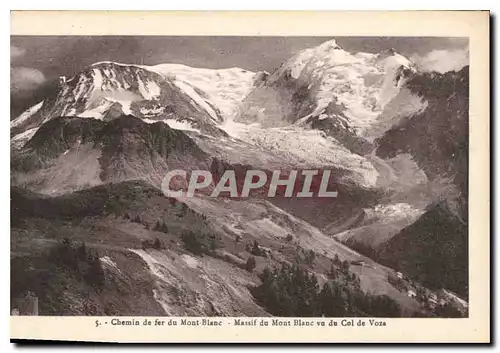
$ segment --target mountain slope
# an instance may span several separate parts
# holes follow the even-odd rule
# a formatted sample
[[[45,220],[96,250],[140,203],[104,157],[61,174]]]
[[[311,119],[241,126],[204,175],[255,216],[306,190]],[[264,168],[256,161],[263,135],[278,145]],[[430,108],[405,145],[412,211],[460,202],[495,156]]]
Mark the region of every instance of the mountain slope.
[[[266,312],[253,302],[246,286],[255,283],[255,279],[245,270],[219,259],[219,254],[208,257],[185,250],[181,236],[186,232],[213,235],[214,231],[203,215],[192,210],[185,204],[165,197],[161,191],[142,182],[124,182],[104,185],[53,198],[47,197],[17,189],[12,189],[12,260],[16,277],[13,283],[12,294],[15,298],[26,290],[35,291],[41,301],[41,315],[136,315],[148,314],[155,316],[170,315],[221,316],[267,316]],[[104,283],[97,287],[90,287],[73,269],[57,264],[58,256],[47,257],[65,237],[78,248],[83,241],[89,250],[99,253],[99,261],[104,270]],[[157,222],[168,225],[168,230],[154,227]],[[152,246],[156,239],[161,243],[160,249]],[[242,299],[237,296],[246,294]],[[154,269],[160,264],[160,270]],[[22,264],[27,262],[31,267]]]
[[[402,271],[416,280],[431,288],[448,288],[466,298],[468,297],[468,246],[467,225],[456,214],[448,203],[442,202],[429,208],[426,213],[411,225],[405,228],[388,242],[378,255],[379,261],[391,267]]]
[[[162,120],[177,128],[198,130],[204,133],[221,136],[223,132],[215,126],[224,119],[224,114],[230,114],[235,103],[244,96],[253,84],[256,74],[240,69],[216,70],[197,69],[179,65],[167,65],[147,66],[129,65],[112,62],[102,62],[94,64],[68,80],[63,79],[57,88],[43,101],[29,109],[11,122],[12,135],[17,135],[31,129],[38,128],[44,123],[60,116],[73,116],[109,120],[115,115],[133,115],[147,122]]]
[[[148,67],[148,69],[158,73],[165,77],[173,80],[174,84],[188,92],[198,101],[203,101],[212,108],[207,108],[211,115],[219,115],[222,119],[227,119],[233,116],[239,104],[249,93],[265,73],[263,72],[256,73],[244,69],[238,68],[223,69],[215,70],[191,67],[179,64],[160,64]],[[195,98],[197,94],[200,98]]]
[[[16,187],[12,199],[15,253],[29,257],[39,243],[52,247],[65,233],[105,253],[99,260],[113,278],[125,271],[125,284],[136,285],[138,280],[126,273],[130,268],[147,274],[144,312],[172,315],[266,315],[248,288],[260,285],[259,271],[294,263],[316,275],[321,285],[329,280],[331,266],[351,264],[348,275],[363,292],[389,296],[403,307],[404,314],[430,314],[422,299],[409,298],[408,288],[422,288],[418,280],[437,290],[446,286],[462,295],[467,291],[463,268],[467,265],[467,170],[468,68],[445,74],[417,72],[411,61],[391,49],[378,53],[348,53],[331,40],[319,46],[297,53],[273,73],[256,73],[237,68],[213,70],[170,64],[147,66],[102,62],[94,64],[48,93],[42,101],[11,122],[11,184]],[[273,171],[280,171],[283,178],[293,170],[313,169],[332,172],[328,189],[339,192],[336,198],[304,198],[292,197],[267,197],[268,183],[248,198],[207,197],[207,190],[181,200],[167,198],[157,189],[168,170],[211,170],[217,182],[224,171],[234,170],[239,191],[247,170],[260,169],[269,177]],[[395,271],[390,266],[412,278],[403,287],[394,284]],[[99,308],[90,312],[104,313],[106,305],[95,296],[92,300]],[[120,305],[124,313],[133,312],[128,299]],[[87,287],[77,284],[78,302]],[[78,282],[78,274],[72,274],[63,281]],[[23,194],[28,190],[57,197]],[[450,274],[434,274],[433,265]],[[150,246],[158,238],[165,247]],[[185,187],[187,182],[178,178],[176,186]],[[73,313],[87,313],[80,305]],[[115,289],[129,291],[114,281]],[[434,261],[428,254],[441,258]]]
[[[397,301],[406,315],[422,309],[417,302],[388,283],[388,276],[394,276],[394,271],[379,265],[326,236],[309,224],[290,215],[265,201],[246,202],[199,197],[187,199],[185,203],[165,197],[161,191],[142,182],[123,182],[103,185],[57,197],[46,197],[16,188],[12,188],[12,257],[17,269],[14,290],[16,296],[27,290],[37,289],[37,294],[47,300],[42,307],[42,314],[135,314],[137,309],[156,315],[185,315],[264,316],[268,315],[255,301],[248,288],[260,284],[257,274],[267,266],[274,267],[282,263],[298,262],[313,273],[323,282],[334,258],[347,262],[364,260],[367,264],[363,269],[352,265],[347,273],[359,276],[361,290],[377,294],[385,294]],[[104,270],[104,281],[101,288],[89,288],[94,307],[80,307],[84,285],[75,272],[56,271],[44,256],[64,238],[68,238],[74,244],[85,242],[87,248],[97,251]],[[211,239],[209,247],[200,252],[186,241],[185,235],[192,233],[200,242],[204,233]],[[53,279],[43,286],[33,274],[45,272]],[[256,271],[245,270],[245,262],[253,255],[256,259]],[[110,307],[109,299],[119,291],[123,292],[120,300]],[[64,292],[64,283],[71,285],[64,303],[57,300]],[[304,254],[311,251],[316,254],[313,262],[304,262]],[[36,257],[41,261],[31,261],[33,268],[21,266],[23,262]],[[260,254],[254,253],[251,245],[257,242]],[[286,238],[288,233],[294,233],[293,242]],[[133,300],[141,300],[133,310]],[[157,227],[156,224],[168,224],[167,228]],[[157,239],[160,245],[156,248],[152,245]],[[140,292],[133,288],[142,283]],[[142,273],[140,278],[131,270]]]
[[[400,230],[414,222],[424,212],[405,203],[398,203],[385,205],[379,204],[372,208],[366,208],[348,221],[340,224],[330,224],[323,230],[325,233],[334,235],[336,239],[354,248],[360,244],[371,249],[376,250],[385,246],[387,241],[397,234]]]
[[[285,62],[277,71],[273,73],[246,98],[239,115],[236,120],[242,122],[259,122],[265,126],[281,126],[296,123],[325,131],[343,143],[348,149],[358,152],[367,153],[373,140],[380,134],[380,127],[386,123],[380,118],[385,107],[400,91],[407,79],[415,70],[410,61],[392,49],[378,54],[362,53],[351,54],[340,48],[333,39],[317,47],[304,50]]]
[[[145,180],[159,186],[165,174],[169,170],[182,167],[187,170],[208,168],[208,157],[183,131],[172,129],[166,124],[160,122],[148,124],[132,116],[122,116],[109,122],[93,119],[71,117],[54,119],[44,124],[22,149],[13,153],[11,163],[12,185],[22,185],[43,193],[58,194],[108,182],[135,179]]]
[[[460,191],[463,197],[467,199],[468,132],[469,92],[469,70],[468,66],[457,72],[449,72],[445,74],[427,73],[416,75],[408,82],[409,89],[425,99],[428,103],[425,111],[412,115],[407,115],[403,120],[388,131],[377,141],[378,147],[376,151],[377,155],[383,158],[390,158],[402,153],[410,153],[414,159],[430,178],[446,177],[451,178]]]
[[[410,177],[409,183],[388,198],[394,202],[407,201],[416,209],[417,213],[405,212],[400,220],[393,220],[386,218],[369,225],[361,224],[352,225],[347,229],[339,229],[340,233],[335,233],[336,227],[333,225],[326,231],[353,248],[376,258],[379,251],[383,254],[383,262],[407,271],[416,278],[423,279],[431,268],[426,265],[430,257],[418,264],[419,252],[406,242],[416,241],[422,236],[422,253],[430,253],[437,255],[426,246],[441,248],[432,239],[419,234],[428,230],[411,231],[408,235],[405,230],[416,220],[415,226],[419,229],[420,222],[428,222],[428,218],[436,212],[425,211],[425,205],[443,204],[454,205],[446,208],[448,213],[457,220],[447,223],[447,216],[440,222],[448,224],[451,229],[458,228],[454,223],[467,224],[468,126],[468,66],[457,72],[449,72],[445,74],[431,73],[417,73],[411,76],[405,84],[404,89],[422,98],[425,102],[425,109],[409,114],[402,108],[399,121],[375,141],[376,149],[373,153],[384,162],[409,157],[425,175],[425,180],[418,182],[416,177]],[[467,257],[459,248],[457,258],[443,255],[441,266],[467,266]],[[461,293],[464,293],[463,279],[457,279],[463,275],[463,270],[457,270],[456,274],[448,274],[453,280],[444,279],[442,285],[450,284]],[[458,231],[451,242],[456,241],[458,248],[467,237],[466,228]],[[438,231],[428,231],[437,236]],[[437,285],[438,280],[434,280],[433,286]]]

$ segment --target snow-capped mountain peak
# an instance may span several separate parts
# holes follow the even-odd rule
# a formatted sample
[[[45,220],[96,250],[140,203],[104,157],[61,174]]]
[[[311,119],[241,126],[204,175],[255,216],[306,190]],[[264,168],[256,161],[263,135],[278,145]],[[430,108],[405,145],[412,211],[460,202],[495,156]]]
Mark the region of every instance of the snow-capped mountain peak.
[[[249,93],[253,87],[255,81],[260,74],[251,71],[236,67],[225,69],[213,69],[195,68],[180,64],[160,64],[147,67],[150,70],[173,80],[174,84],[188,92],[192,96],[201,95],[202,105],[206,106],[210,104],[217,108],[223,119],[227,119],[233,115],[237,106]],[[213,108],[205,108],[213,115]]]
[[[161,77],[134,65],[125,65],[112,62],[101,62],[93,65],[68,81],[62,84],[53,114],[72,116],[76,115],[82,117],[104,118],[104,114],[111,105],[116,102],[120,104],[124,113],[131,114],[131,102],[160,99],[162,87],[169,84],[161,81]]]
[[[267,78],[266,83],[247,98],[248,105],[242,109],[243,113],[236,119],[240,121],[257,122],[272,126],[285,125],[296,122],[309,124],[326,119],[333,128],[372,142],[380,132],[379,119],[385,107],[400,91],[406,79],[417,71],[411,61],[393,49],[389,49],[377,54],[360,52],[351,53],[341,48],[333,39],[316,47],[303,50],[288,60],[277,70]],[[257,112],[255,106],[260,106]]]
[[[216,126],[234,111],[234,106],[246,96],[253,86],[257,74],[240,68],[234,68],[222,70],[199,69],[177,64],[163,64],[152,66],[126,64],[109,61],[103,61],[91,65],[73,77],[68,79],[61,77],[59,85],[50,98],[36,105],[11,122],[14,135],[22,133],[29,129],[36,129],[46,122],[60,116],[73,116],[103,120],[111,120],[121,115],[132,115],[142,119],[146,122],[164,121],[176,128],[183,127],[188,130],[193,130],[211,134],[224,133]]]

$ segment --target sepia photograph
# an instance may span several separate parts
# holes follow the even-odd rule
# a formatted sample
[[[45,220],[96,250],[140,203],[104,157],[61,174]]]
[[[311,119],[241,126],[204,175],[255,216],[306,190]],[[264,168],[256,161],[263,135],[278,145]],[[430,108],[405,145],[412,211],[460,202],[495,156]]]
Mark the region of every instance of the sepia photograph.
[[[269,318],[272,326],[312,326],[311,318],[339,318],[340,326],[356,326],[358,318],[370,318],[371,326],[386,326],[386,318],[469,319],[469,268],[470,39],[465,36],[385,36],[333,35],[41,35],[12,34],[10,41],[10,208],[11,316],[105,317],[95,321],[95,327],[144,325],[141,317],[177,317],[181,326],[222,326],[221,318],[231,318],[231,326],[256,327],[260,318]]]

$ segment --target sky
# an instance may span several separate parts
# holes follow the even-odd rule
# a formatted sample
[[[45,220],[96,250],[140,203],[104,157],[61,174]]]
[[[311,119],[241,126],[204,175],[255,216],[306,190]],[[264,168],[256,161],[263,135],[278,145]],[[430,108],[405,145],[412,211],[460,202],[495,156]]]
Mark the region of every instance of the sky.
[[[71,77],[93,63],[106,60],[128,63],[151,65],[162,63],[179,63],[195,67],[218,68],[240,67],[251,71],[266,70],[271,72],[296,53],[301,50],[318,45],[334,37],[197,37],[141,36],[11,36],[11,118],[41,100],[48,90],[53,89],[56,79],[62,75]],[[468,64],[468,38],[417,37],[335,37],[338,44],[344,49],[350,52],[360,51],[374,53],[391,48],[413,60],[423,69],[444,72],[451,70],[457,70]]]

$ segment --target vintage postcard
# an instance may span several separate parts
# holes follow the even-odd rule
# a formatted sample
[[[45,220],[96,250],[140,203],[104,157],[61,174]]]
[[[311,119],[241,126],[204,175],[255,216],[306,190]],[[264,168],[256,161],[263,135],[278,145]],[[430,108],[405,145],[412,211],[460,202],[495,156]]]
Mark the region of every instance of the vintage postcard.
[[[11,14],[10,154],[11,160],[10,287],[11,339],[110,342],[410,342],[490,342],[489,123],[489,13],[485,11],[399,12],[168,12],[16,11]]]

